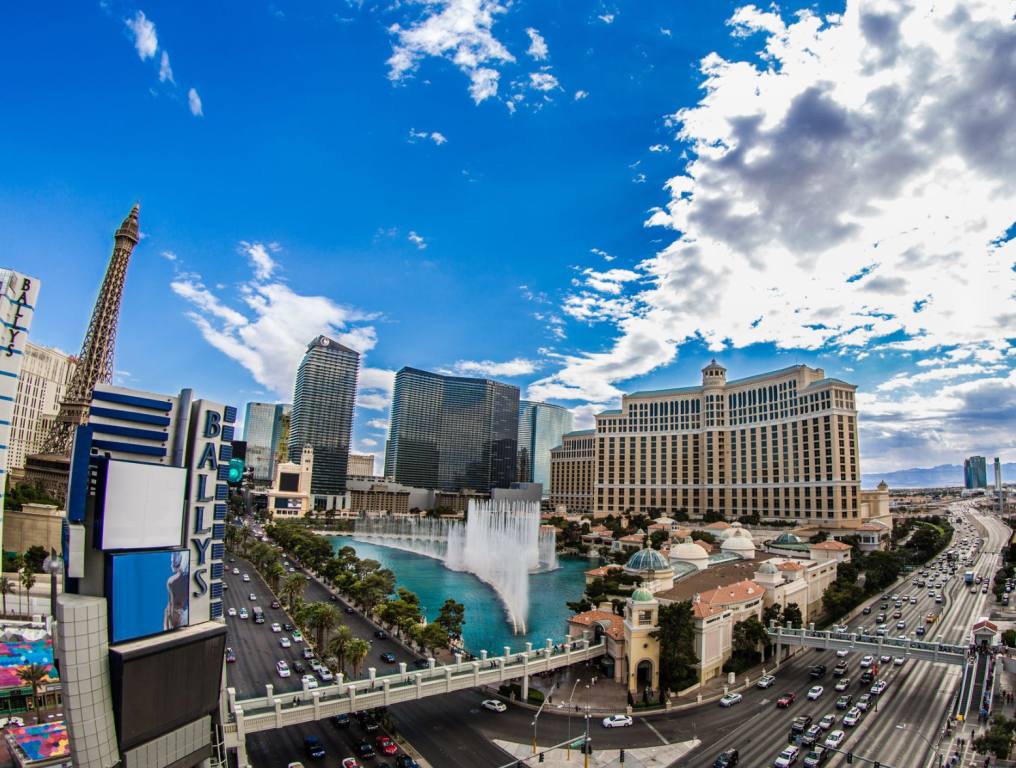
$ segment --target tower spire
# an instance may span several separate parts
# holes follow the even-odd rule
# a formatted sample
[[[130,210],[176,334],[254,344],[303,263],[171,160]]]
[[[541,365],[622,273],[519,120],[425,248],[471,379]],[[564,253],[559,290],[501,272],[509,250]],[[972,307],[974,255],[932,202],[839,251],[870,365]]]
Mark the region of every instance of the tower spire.
[[[83,342],[74,375],[60,406],[56,420],[44,444],[43,453],[69,455],[74,428],[86,421],[93,390],[97,383],[111,383],[117,326],[127,270],[133,250],[140,240],[139,221],[140,204],[136,203],[114,234],[114,246]]]

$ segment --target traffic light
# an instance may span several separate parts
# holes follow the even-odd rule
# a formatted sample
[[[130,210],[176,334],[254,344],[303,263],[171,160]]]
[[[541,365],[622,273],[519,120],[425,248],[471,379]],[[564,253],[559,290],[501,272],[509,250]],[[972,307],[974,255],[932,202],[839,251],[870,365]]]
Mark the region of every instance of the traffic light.
[[[229,463],[229,469],[228,484],[233,485],[238,485],[242,482],[245,467],[245,463],[243,459],[232,458]]]
[[[543,764],[544,760],[544,753],[540,752],[538,756],[538,762]]]
[[[852,764],[853,762],[853,754],[851,753],[847,753],[846,758],[846,763],[848,764]]]
[[[881,768],[879,762],[875,761],[873,764],[873,768]]]
[[[625,756],[624,749],[620,749],[620,754],[619,759],[621,764],[622,763],[623,764],[625,760]]]

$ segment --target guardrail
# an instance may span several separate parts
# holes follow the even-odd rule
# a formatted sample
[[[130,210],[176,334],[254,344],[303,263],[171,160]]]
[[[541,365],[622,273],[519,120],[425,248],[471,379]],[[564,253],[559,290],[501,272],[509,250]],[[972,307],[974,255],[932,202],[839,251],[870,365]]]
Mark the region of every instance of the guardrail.
[[[962,666],[967,663],[968,646],[963,646],[896,637],[825,631],[809,629],[791,629],[780,627],[767,629],[771,641],[781,644],[837,650],[844,649],[863,654],[882,655],[887,653],[927,661],[946,663]]]
[[[229,692],[229,714],[231,721],[223,725],[226,747],[235,747],[250,733],[280,728],[342,714],[394,704],[510,680],[596,658],[606,653],[606,639],[592,645],[586,640],[574,640],[556,646],[549,640],[546,648],[512,653],[507,647],[505,655],[477,659],[462,663],[411,671],[401,663],[399,673],[346,682],[341,678],[334,684],[312,689],[237,701],[234,692]]]

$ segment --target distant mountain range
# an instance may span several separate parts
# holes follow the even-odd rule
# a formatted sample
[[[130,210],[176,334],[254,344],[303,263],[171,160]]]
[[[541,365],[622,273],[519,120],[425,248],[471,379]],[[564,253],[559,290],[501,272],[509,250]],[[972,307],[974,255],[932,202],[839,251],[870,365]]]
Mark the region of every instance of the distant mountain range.
[[[862,474],[862,489],[874,489],[882,479],[893,489],[906,488],[962,487],[964,483],[963,465],[945,464],[928,468],[913,468],[883,473]],[[1016,463],[1002,463],[1002,472],[1003,482],[1011,483],[1016,481]],[[994,482],[993,466],[989,460],[987,467],[987,480],[990,488]]]

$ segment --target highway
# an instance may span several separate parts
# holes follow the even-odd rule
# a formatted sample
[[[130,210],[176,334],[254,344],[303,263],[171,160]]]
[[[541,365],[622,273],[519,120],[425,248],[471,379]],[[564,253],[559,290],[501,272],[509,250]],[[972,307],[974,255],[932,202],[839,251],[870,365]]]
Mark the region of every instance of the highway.
[[[721,750],[734,746],[741,754],[741,765],[768,766],[786,744],[792,718],[805,713],[817,720],[826,713],[837,714],[837,728],[844,712],[835,709],[834,652],[801,651],[780,666],[772,689],[745,691],[744,702],[729,709],[706,705],[648,718],[636,717],[632,728],[602,729],[597,719],[590,724],[595,751],[657,745],[700,737],[704,745],[677,763],[683,768],[708,768]],[[846,728],[845,749],[895,768],[926,768],[932,755],[921,737],[936,740],[958,686],[961,668],[908,660],[903,666],[882,665],[878,677],[888,682],[888,688],[856,728]],[[495,738],[527,743],[533,737],[532,710],[511,706],[507,713],[497,714],[481,709],[482,692],[467,691],[391,707],[393,725],[433,766],[443,768],[483,768],[506,764],[510,757],[490,742]],[[910,635],[931,611],[941,616],[929,629],[925,638],[957,643],[969,643],[969,629],[976,618],[989,612],[990,592],[972,594],[963,581],[964,570],[974,570],[989,581],[998,567],[998,552],[1009,536],[1009,529],[994,517],[977,515],[976,520],[987,535],[972,567],[960,562],[942,590],[946,603],[937,606],[928,591],[908,583],[895,591],[909,599],[899,608]],[[303,736],[311,733],[323,739],[330,758],[349,756],[355,740],[363,735],[355,721],[351,729],[339,730],[324,722],[249,737],[248,751],[253,766],[284,765],[301,757]],[[274,673],[275,662],[284,651],[270,643],[271,610],[266,624],[257,628],[249,621],[227,620],[238,654],[249,654],[256,663],[230,665],[230,685],[261,694],[264,680],[280,681]],[[568,718],[547,712],[538,721],[538,743],[549,746],[581,733],[585,726],[581,714]],[[816,703],[804,698],[813,682],[807,671],[815,663],[825,663],[829,670],[821,683],[827,689]],[[869,688],[860,684],[859,656],[846,657],[852,682],[849,691],[856,699]],[[373,627],[358,615],[342,615],[357,636],[371,638]],[[250,588],[239,591],[239,576],[231,576],[227,605],[242,605]],[[850,625],[873,627],[881,599],[876,595],[870,616],[859,615]],[[795,691],[798,700],[787,710],[777,710],[774,701],[783,691]],[[308,583],[306,600],[328,600],[328,592],[314,580]],[[888,611],[891,636],[905,632],[896,629],[891,600]],[[953,545],[963,538],[977,538],[960,526]],[[843,757],[835,756],[825,764],[833,768],[846,764]],[[951,506],[954,515],[969,508],[964,501]],[[407,660],[406,650],[392,646],[399,660]],[[372,657],[389,647],[376,641]]]

